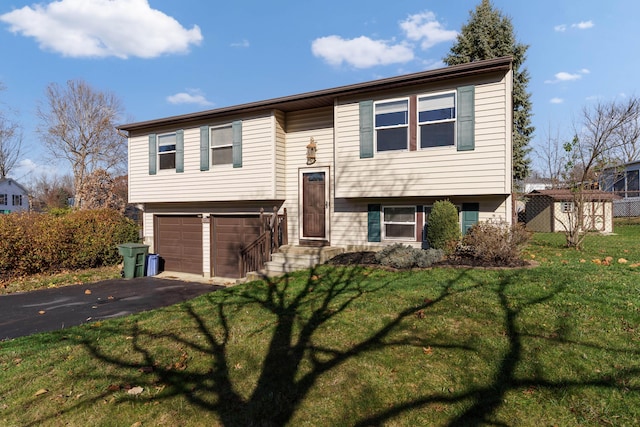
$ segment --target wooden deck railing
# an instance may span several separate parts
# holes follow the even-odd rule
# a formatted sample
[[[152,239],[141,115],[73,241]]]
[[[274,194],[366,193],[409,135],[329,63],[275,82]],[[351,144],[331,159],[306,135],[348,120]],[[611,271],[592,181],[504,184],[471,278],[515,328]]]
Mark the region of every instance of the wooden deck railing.
[[[271,254],[275,252],[282,246],[288,244],[288,234],[287,211],[285,207],[282,214],[277,214],[278,209],[274,206],[272,214],[265,214],[264,209],[260,209],[260,236],[241,251],[240,262],[240,269],[243,278],[249,272],[262,270],[267,262],[271,260]]]

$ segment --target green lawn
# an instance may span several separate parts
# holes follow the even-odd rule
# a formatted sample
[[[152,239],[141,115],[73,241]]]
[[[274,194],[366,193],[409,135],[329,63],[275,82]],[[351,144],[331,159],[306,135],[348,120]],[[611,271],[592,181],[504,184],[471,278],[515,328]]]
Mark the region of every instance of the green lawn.
[[[640,265],[640,225],[618,224],[615,236],[589,236],[582,253],[563,248],[563,235],[537,234],[523,256],[539,263],[535,268],[509,270],[437,269],[395,273],[376,269],[322,267],[270,282],[254,282],[212,293],[183,304],[143,314],[0,343],[0,425],[105,426],[157,425],[180,426],[279,426],[384,426],[483,425],[535,426],[600,425],[631,426],[640,424]]]

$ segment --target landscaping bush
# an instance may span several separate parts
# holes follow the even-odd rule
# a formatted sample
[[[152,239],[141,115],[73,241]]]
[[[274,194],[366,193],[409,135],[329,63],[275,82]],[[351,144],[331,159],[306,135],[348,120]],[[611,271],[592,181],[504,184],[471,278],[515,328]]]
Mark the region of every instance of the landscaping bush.
[[[418,267],[423,268],[428,267],[437,262],[443,259],[444,255],[443,251],[439,249],[429,249],[425,250],[403,245],[399,243],[384,247],[381,251],[376,253],[375,257],[379,264],[395,268],[401,269]]]
[[[447,199],[442,201],[436,201],[433,206],[428,218],[427,235],[427,240],[431,248],[442,249],[447,254],[453,253],[461,235],[457,208]]]
[[[520,258],[522,249],[526,246],[530,239],[530,234],[521,223],[512,225],[500,220],[501,221],[494,221],[480,222],[471,227],[463,239],[463,243],[462,250],[467,254],[483,262],[501,266],[508,266],[517,265],[521,260]]]
[[[118,244],[138,241],[138,226],[115,210],[102,209],[76,211],[60,215],[33,213],[18,213],[0,216],[0,274],[24,275],[68,269],[90,268],[116,264],[121,260],[117,248]]]

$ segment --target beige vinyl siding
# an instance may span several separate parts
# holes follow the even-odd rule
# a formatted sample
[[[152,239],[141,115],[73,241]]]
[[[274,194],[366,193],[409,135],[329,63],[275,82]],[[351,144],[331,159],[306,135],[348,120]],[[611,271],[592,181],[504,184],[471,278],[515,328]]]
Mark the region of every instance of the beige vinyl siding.
[[[276,111],[274,114],[275,128],[275,197],[279,199],[286,199],[286,143],[285,120],[285,114],[281,111]]]
[[[438,198],[428,199],[384,198],[386,199],[338,199],[334,200],[335,207],[332,218],[332,245],[343,247],[349,250],[369,249],[383,246],[395,242],[399,242],[419,247],[421,243],[414,240],[401,241],[395,240],[376,243],[368,242],[368,205],[373,204],[403,206],[424,206],[433,204]],[[448,198],[454,205],[461,205],[465,203],[479,203],[479,221],[498,220],[509,221],[511,213],[510,205],[512,199],[507,195],[499,196],[481,196],[477,198],[467,197],[456,197]]]
[[[501,78],[475,85],[475,149],[471,151],[457,151],[455,147],[438,147],[406,151],[376,152],[371,159],[359,159],[359,107],[358,100],[340,103],[336,106],[336,197],[441,196],[468,195],[508,194],[511,190],[511,107],[508,94],[511,89],[511,72]],[[413,93],[419,96],[445,88],[439,87]],[[373,98],[377,100],[392,98],[392,93],[386,98]]]
[[[333,200],[333,160],[334,132],[333,128],[334,110],[330,107],[321,108],[288,113],[286,117],[286,196],[284,205],[287,209],[289,228],[289,243],[297,244],[299,236],[299,173],[301,169],[312,168],[329,167],[329,175],[326,182],[330,189],[330,200]],[[307,166],[306,148],[313,136],[317,146],[316,163]]]
[[[262,116],[242,120],[242,153],[243,163],[241,168],[234,168],[230,165],[210,165],[209,171],[200,171],[200,127],[196,126],[184,129],[184,173],[177,173],[173,170],[158,170],[156,175],[148,175],[148,134],[129,139],[130,182],[130,203],[179,202],[187,202],[221,200],[254,200],[275,198],[275,157],[274,142],[275,134],[274,130],[275,122],[270,114]],[[208,123],[212,125],[231,124],[231,120],[221,123]]]

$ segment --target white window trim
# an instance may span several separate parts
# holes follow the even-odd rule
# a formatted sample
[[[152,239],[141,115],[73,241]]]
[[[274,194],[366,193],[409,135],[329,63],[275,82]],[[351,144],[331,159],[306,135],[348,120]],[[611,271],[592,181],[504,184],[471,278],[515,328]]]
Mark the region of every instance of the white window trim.
[[[565,201],[561,202],[561,209],[562,213],[573,213],[575,210],[575,205],[573,201]]]
[[[210,167],[214,168],[220,168],[233,167],[233,154],[230,162],[226,163],[214,164],[214,150],[222,148],[231,148],[233,151],[233,127],[232,123],[227,123],[219,125],[210,126],[208,131],[209,133],[209,143]],[[214,146],[213,145],[212,131],[218,129],[222,129],[225,128],[231,128],[232,138],[229,143],[229,144]]]
[[[373,110],[373,123],[374,145],[374,149],[376,153],[382,154],[396,152],[402,152],[409,151],[409,141],[411,132],[409,128],[411,121],[409,116],[411,113],[411,103],[409,97],[399,98],[385,99],[377,101],[374,101]],[[382,104],[394,102],[398,102],[399,101],[406,101],[407,105],[407,123],[404,125],[380,126],[381,127],[376,126],[376,109],[377,105]],[[378,151],[378,137],[377,139],[379,129],[395,129],[398,128],[407,128],[407,134],[405,148],[397,150],[392,150]]]
[[[398,241],[409,241],[413,242],[417,241],[416,237],[417,217],[417,212],[416,205],[381,205],[381,237],[383,241],[387,240]],[[413,222],[401,222],[385,221],[384,216],[385,208],[412,208],[414,212],[414,217]],[[386,225],[388,224],[409,225],[413,225],[414,229],[413,238],[411,239],[396,237],[390,237],[386,236]]]
[[[416,123],[416,140],[417,150],[440,150],[444,149],[447,150],[456,149],[457,135],[457,127],[455,124],[457,121],[458,112],[457,103],[457,91],[453,90],[449,90],[447,91],[442,91],[431,93],[425,93],[417,95],[416,100],[416,109],[415,113]],[[442,95],[446,95],[448,94],[453,94],[454,100],[455,117],[451,119],[438,120],[434,121],[421,122],[419,118],[420,110],[419,103],[420,105],[420,98],[430,97]],[[452,145],[432,147],[422,147],[420,127],[424,124],[431,124],[446,123],[449,122],[454,122],[454,137]]]
[[[172,168],[161,168],[161,160],[160,162],[161,155],[174,153],[174,159],[174,164],[176,163],[177,151],[177,147],[172,151],[167,151],[161,152],[160,150],[161,142],[161,138],[171,135],[175,136],[175,140],[173,145],[177,145],[177,132],[165,132],[167,133],[158,134],[156,140],[157,162],[157,169],[156,167],[157,172],[162,173],[169,171],[174,171],[174,173],[176,169],[176,165]]]

